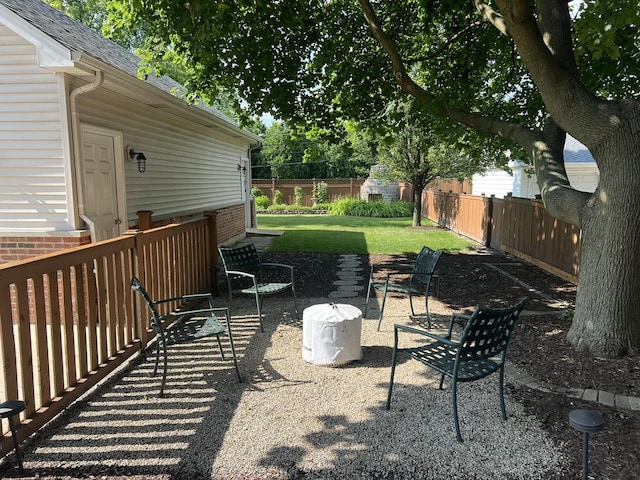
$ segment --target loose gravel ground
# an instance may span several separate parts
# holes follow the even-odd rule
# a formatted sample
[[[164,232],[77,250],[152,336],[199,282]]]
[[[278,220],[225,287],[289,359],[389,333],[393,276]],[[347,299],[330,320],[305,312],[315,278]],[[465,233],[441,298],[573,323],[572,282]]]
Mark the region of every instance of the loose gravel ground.
[[[230,362],[220,360],[213,338],[171,347],[169,374],[165,398],[158,398],[159,377],[151,378],[152,361],[137,361],[112,381],[70,409],[30,442],[23,455],[28,478],[183,479],[354,479],[388,478],[417,479],[545,479],[568,468],[564,446],[555,444],[542,429],[538,420],[507,394],[508,421],[501,421],[496,376],[459,387],[459,412],[464,443],[455,442],[449,382],[442,391],[437,388],[439,377],[417,362],[401,360],[396,372],[396,382],[390,412],[384,409],[388,385],[393,341],[393,323],[409,323],[407,299],[389,299],[381,332],[377,332],[374,319],[364,319],[362,331],[363,360],[334,368],[313,365],[302,361],[302,321],[291,316],[291,301],[285,297],[265,299],[265,332],[260,334],[254,304],[248,299],[235,299],[232,305],[234,336],[244,383],[238,383]],[[429,305],[440,327],[447,324],[450,311],[435,298]],[[304,299],[300,310],[315,303],[326,303],[326,298]]]

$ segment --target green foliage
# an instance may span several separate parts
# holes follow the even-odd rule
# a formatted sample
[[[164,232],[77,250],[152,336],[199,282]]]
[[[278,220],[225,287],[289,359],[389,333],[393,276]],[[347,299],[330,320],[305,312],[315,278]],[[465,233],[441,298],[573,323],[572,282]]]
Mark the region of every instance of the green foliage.
[[[294,189],[295,205],[298,206],[303,206],[304,204],[304,190],[302,187],[296,186]]]
[[[279,190],[277,188],[274,192],[274,204],[275,204],[279,205],[283,203],[283,193]]]
[[[270,200],[268,196],[264,195],[260,195],[255,197],[255,200],[256,208],[261,209],[266,209],[268,208],[270,204]]]
[[[470,177],[482,169],[484,165],[448,143],[447,137],[440,134],[432,126],[435,119],[421,114],[417,100],[410,100],[388,105],[387,116],[394,129],[393,133],[385,144],[380,148],[380,162],[388,167],[391,178],[401,180],[412,185],[414,192],[421,193],[428,183],[438,178],[453,178],[461,180]]]
[[[275,212],[279,211],[288,212],[292,211],[299,212],[311,212],[315,213],[319,210],[325,210],[328,208],[325,206],[319,206],[311,207],[294,205],[272,204],[266,209],[269,211],[275,211]]]
[[[286,231],[286,235],[274,238],[271,247],[273,251],[296,252],[312,252],[338,254],[405,254],[419,252],[423,245],[429,245],[431,248],[451,252],[463,251],[472,247],[472,242],[447,230],[438,228],[420,229],[411,228],[411,218],[379,218],[323,215],[283,215],[259,214],[256,222],[260,228]]]
[[[391,202],[377,201],[370,202],[357,199],[343,199],[330,203],[327,213],[331,215],[340,215],[364,217],[386,218],[409,217],[412,215],[413,207],[412,203],[404,201]]]
[[[261,189],[257,187],[252,187],[251,190],[251,194],[255,197],[263,196],[264,195]]]
[[[103,24],[107,19],[106,8],[107,0],[44,0],[46,3],[55,8],[62,11],[70,17],[80,22],[99,33],[101,32]]]
[[[328,185],[324,182],[319,182],[314,184],[312,196],[313,201],[314,205],[318,204],[327,203],[328,201]]]
[[[579,12],[574,23],[575,32],[576,56],[583,80],[588,88],[605,97],[617,96],[618,97],[631,96],[635,97],[640,93],[637,79],[640,75],[640,64],[637,60],[637,30],[640,25],[640,11],[637,0],[620,0],[615,2],[598,0],[587,2],[581,2],[577,4]]]
[[[375,157],[371,155],[362,155],[353,148],[353,143],[356,139],[354,135],[345,130],[340,132],[341,137],[335,137],[325,130],[314,128],[292,128],[282,122],[274,122],[264,133],[264,140],[262,149],[252,160],[253,169],[256,178],[342,178],[361,177],[365,176]]]

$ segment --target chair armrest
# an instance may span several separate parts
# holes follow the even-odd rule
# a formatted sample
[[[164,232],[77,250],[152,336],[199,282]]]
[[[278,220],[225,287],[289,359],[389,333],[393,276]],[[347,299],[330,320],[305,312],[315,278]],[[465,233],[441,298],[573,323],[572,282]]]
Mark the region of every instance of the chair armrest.
[[[292,284],[294,281],[294,266],[285,264],[277,263],[271,263],[267,262],[265,263],[261,263],[262,268],[263,267],[276,267],[284,269],[288,269],[289,271],[291,282]],[[270,275],[275,276],[278,274],[274,272]]]
[[[233,275],[242,276],[254,279],[254,281],[256,276],[253,274],[241,271],[227,270],[225,272],[226,275]]]
[[[456,347],[460,345],[459,342],[452,341],[447,337],[436,335],[430,332],[410,326],[398,324],[394,324],[394,332],[403,331],[410,333],[422,335],[441,342],[447,345],[452,347]]]
[[[275,263],[261,263],[261,266],[277,267],[281,267],[286,268],[293,270],[294,268],[294,266],[285,264]]]
[[[166,298],[158,300],[153,302],[155,304],[160,304],[179,300],[205,298],[211,297],[211,293],[197,293],[193,294],[188,294],[180,296]]]
[[[172,312],[161,317],[162,319],[171,318],[177,318],[185,316],[189,316],[203,314],[214,313],[212,314],[219,313],[226,315],[228,314],[228,307],[215,307],[213,308],[206,308],[189,310]]]
[[[411,271],[401,272],[396,271],[394,272],[388,272],[386,275],[387,279],[388,278],[395,276],[405,276],[405,277],[411,274],[412,273]]]

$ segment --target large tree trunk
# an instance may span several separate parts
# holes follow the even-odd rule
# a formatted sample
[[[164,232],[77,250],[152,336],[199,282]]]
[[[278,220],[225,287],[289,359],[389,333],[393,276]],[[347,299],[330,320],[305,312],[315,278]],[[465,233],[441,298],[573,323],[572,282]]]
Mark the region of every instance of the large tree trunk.
[[[610,166],[615,164],[618,168],[602,168],[599,188],[583,210],[580,276],[573,323],[568,335],[569,342],[580,349],[585,349],[596,355],[611,356],[640,353],[640,315],[638,310],[640,295],[640,206],[640,174],[637,135],[631,135],[626,138],[618,138],[615,142],[624,145],[609,145],[606,151],[598,155],[601,164]]]
[[[421,226],[422,197],[423,190],[419,189],[414,185],[412,189],[413,191],[413,220],[412,224],[415,228]]]

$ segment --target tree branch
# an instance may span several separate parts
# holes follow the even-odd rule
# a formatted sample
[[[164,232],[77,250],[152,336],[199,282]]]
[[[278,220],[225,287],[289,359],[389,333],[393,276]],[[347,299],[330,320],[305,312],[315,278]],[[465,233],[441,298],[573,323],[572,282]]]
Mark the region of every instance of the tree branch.
[[[461,30],[457,32],[452,36],[443,44],[441,48],[429,55],[418,57],[410,57],[406,59],[406,63],[413,64],[413,63],[425,61],[436,58],[444,51],[466,33],[475,28],[479,27],[483,25],[483,21],[476,21],[468,25]]]
[[[491,7],[483,1],[479,0],[472,0],[475,7],[479,11],[483,18],[493,25],[495,28],[503,34],[509,36],[508,29],[503,17]]]
[[[506,26],[506,30],[513,39],[520,55],[542,97],[548,111],[561,128],[583,143],[598,144],[613,128],[610,119],[619,115],[618,108],[615,104],[598,99],[587,91],[579,81],[570,46],[570,19],[567,3],[554,0],[537,0],[539,25],[527,0],[495,0]]]

